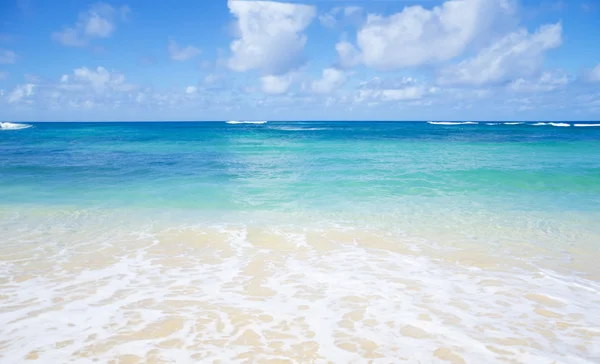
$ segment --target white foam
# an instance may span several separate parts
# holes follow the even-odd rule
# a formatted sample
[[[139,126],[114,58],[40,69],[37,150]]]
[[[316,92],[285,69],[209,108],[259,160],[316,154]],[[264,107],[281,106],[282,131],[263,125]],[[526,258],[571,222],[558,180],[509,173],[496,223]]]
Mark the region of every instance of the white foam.
[[[227,124],[264,124],[268,122],[266,121],[240,121],[232,120],[230,121],[226,121]]]
[[[557,127],[570,127],[570,124],[564,123],[550,123],[550,125]]]
[[[429,124],[436,125],[464,125],[475,124],[479,124],[476,122],[440,122],[428,121]]]
[[[501,124],[499,123],[486,123],[486,125],[491,125],[492,126]]]
[[[522,122],[505,122],[507,123],[503,123],[503,125],[519,125],[524,123]]]
[[[574,124],[575,127],[600,127],[600,124]]]
[[[26,124],[15,123],[7,122],[0,122],[0,130],[16,130],[28,128],[32,127],[32,125]]]
[[[329,128],[309,127],[304,128],[302,127],[294,127],[283,126],[279,127],[273,127],[269,128],[272,130],[291,131],[314,131],[329,130]]]
[[[536,126],[546,126],[551,124],[549,123],[541,122],[537,122],[539,123],[531,124],[529,125]]]
[[[374,362],[387,363],[403,356],[415,362],[436,362],[435,351],[448,350],[468,363],[493,362],[539,362],[582,363],[585,357],[600,356],[600,348],[592,344],[600,324],[600,309],[597,304],[600,283],[548,270],[512,267],[477,269],[436,260],[425,255],[405,254],[368,245],[359,229],[317,231],[285,226],[258,229],[242,226],[196,227],[177,226],[164,230],[99,220],[95,231],[85,218],[69,218],[64,226],[53,220],[42,222],[39,236],[33,230],[5,229],[7,222],[0,219],[1,230],[15,235],[3,240],[0,252],[0,294],[3,300],[0,321],[3,361],[17,363],[33,352],[40,362],[108,362],[124,355],[137,355],[141,362],[153,361],[152,352],[166,362],[220,362],[235,363],[289,359],[293,362],[366,362],[375,355]],[[298,351],[305,355],[315,346],[318,359],[294,357]],[[33,272],[34,278],[26,279],[24,271]],[[160,325],[170,318],[174,320],[172,325]],[[309,238],[317,235],[327,242]],[[129,234],[130,228],[143,230]],[[241,355],[254,355],[254,361]],[[20,225],[26,220],[14,218]]]

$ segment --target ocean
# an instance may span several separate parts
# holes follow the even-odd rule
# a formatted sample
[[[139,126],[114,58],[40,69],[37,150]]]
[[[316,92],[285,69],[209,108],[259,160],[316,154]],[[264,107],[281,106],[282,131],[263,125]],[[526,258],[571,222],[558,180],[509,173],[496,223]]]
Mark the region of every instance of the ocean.
[[[49,363],[75,362],[340,363],[442,362],[593,363],[600,359],[600,123],[478,122],[239,122],[32,123],[22,126],[2,123],[0,141],[0,362],[21,363],[27,358]]]

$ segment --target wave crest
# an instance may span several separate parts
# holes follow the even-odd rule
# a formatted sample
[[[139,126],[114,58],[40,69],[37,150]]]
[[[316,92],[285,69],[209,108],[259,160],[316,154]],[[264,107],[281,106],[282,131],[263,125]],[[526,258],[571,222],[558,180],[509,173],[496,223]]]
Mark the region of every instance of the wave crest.
[[[264,124],[268,122],[266,121],[240,121],[232,120],[230,121],[226,121],[227,124]]]
[[[32,127],[33,126],[29,124],[25,124],[6,122],[0,122],[0,129],[3,130],[16,130],[28,128]]]
[[[460,125],[475,124],[479,124],[476,122],[440,122],[428,121],[429,124],[436,125]]]

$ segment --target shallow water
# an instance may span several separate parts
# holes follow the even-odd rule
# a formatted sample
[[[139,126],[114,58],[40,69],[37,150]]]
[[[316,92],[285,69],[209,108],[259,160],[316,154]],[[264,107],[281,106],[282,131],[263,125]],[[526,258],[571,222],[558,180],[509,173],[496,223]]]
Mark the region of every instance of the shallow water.
[[[248,362],[287,361],[298,362],[453,362],[586,363],[600,356],[600,208],[600,128],[525,124],[329,123],[267,123],[263,124],[165,123],[34,123],[32,128],[0,132],[0,347],[1,362],[20,363],[26,358],[46,362],[90,361],[143,362]]]

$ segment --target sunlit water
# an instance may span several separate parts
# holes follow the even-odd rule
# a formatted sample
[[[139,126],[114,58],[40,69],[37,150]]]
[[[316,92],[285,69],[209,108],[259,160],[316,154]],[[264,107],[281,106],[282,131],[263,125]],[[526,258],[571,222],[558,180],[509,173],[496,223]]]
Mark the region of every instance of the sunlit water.
[[[241,123],[35,123],[30,128],[11,126],[0,133],[0,363],[21,363],[27,359],[47,363],[78,362],[144,363],[149,362],[247,362],[342,363],[441,362],[594,363],[600,355],[600,127],[582,123],[487,123]]]

